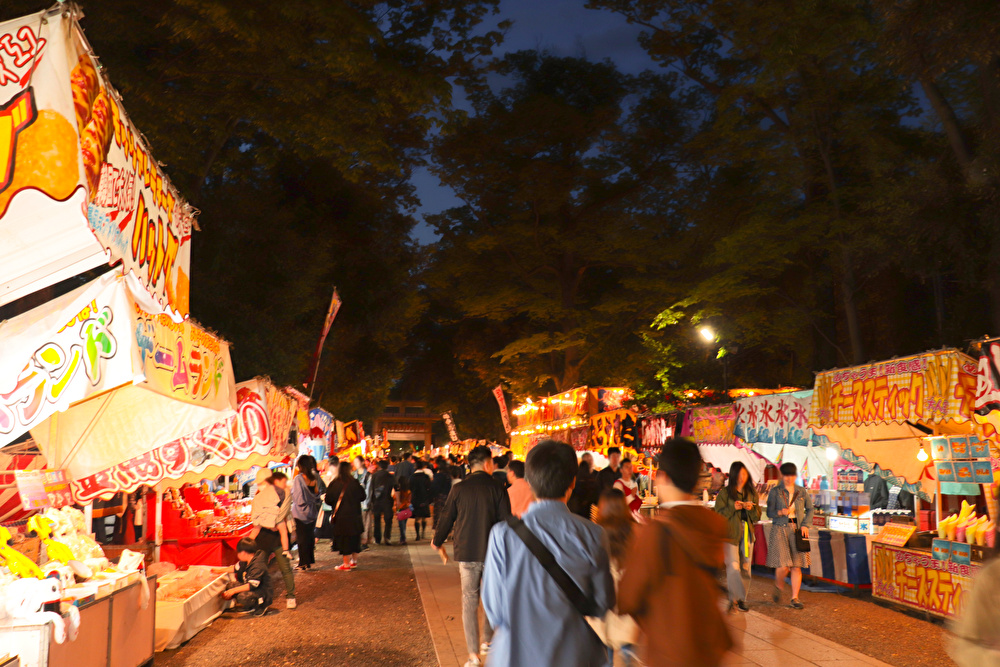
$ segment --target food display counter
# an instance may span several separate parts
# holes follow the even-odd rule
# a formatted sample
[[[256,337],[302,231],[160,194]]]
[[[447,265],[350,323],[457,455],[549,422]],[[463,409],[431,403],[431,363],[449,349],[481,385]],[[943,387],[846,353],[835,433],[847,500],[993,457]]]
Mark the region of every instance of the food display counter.
[[[191,565],[228,566],[236,563],[236,547],[240,539],[250,533],[251,527],[249,500],[224,504],[214,497],[194,487],[189,487],[182,490],[168,489],[164,496],[162,506],[162,532],[163,540],[160,550],[160,560],[182,567]]]
[[[227,604],[221,595],[231,578],[229,568],[198,566],[193,566],[184,571],[175,571],[162,576],[156,596],[155,650],[160,651],[177,647],[194,636],[222,614]]]
[[[139,667],[153,659],[155,605],[150,603],[149,591],[156,588],[156,577],[149,577],[145,582],[137,572],[115,584],[121,587],[99,596],[91,596],[76,602],[80,615],[79,635],[75,641],[58,644],[53,640],[53,628],[50,623],[0,628],[0,646],[4,651],[19,656],[22,667]]]

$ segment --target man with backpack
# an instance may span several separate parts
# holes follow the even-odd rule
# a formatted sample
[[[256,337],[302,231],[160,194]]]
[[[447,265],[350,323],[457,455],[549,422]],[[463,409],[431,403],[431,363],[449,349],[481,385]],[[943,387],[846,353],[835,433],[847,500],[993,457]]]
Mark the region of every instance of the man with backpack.
[[[719,603],[722,592],[719,581],[724,565],[723,545],[727,538],[727,524],[722,516],[705,507],[693,495],[703,463],[696,444],[687,439],[676,438],[666,441],[658,458],[659,465],[655,480],[660,505],[654,520],[636,527],[635,536],[625,560],[624,573],[619,586],[618,612],[633,616],[645,632],[646,662],[650,667],[701,665],[708,667],[719,665],[732,643]]]
[[[496,628],[489,658],[489,667],[606,667],[610,665],[607,649],[587,621],[587,616],[603,618],[615,604],[615,591],[603,528],[570,512],[566,504],[572,492],[578,471],[576,451],[567,444],[550,440],[535,445],[528,453],[525,464],[525,477],[536,498],[521,518],[499,523],[491,531],[485,565],[483,601],[490,623]]]

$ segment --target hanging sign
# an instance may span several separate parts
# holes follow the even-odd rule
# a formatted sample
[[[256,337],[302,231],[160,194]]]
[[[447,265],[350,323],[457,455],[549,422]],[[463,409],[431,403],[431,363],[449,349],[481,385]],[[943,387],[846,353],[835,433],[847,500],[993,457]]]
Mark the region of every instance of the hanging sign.
[[[638,448],[636,416],[634,412],[626,409],[621,409],[610,412],[602,413],[593,416],[590,421],[590,434],[589,447],[594,451],[605,453],[610,446]]]
[[[148,388],[181,401],[218,410],[231,406],[230,385],[225,379],[232,372],[228,343],[208,333],[190,321],[178,323],[165,314],[151,315],[135,304],[133,311],[135,340],[141,354],[143,372]]]
[[[747,443],[760,443],[806,445],[811,441],[812,431],[808,426],[809,414],[813,390],[741,398],[735,401],[735,435]]]
[[[56,412],[66,410],[69,406],[90,396],[133,382],[133,352],[129,297],[120,278],[108,273],[92,282],[50,302],[0,324],[0,338],[3,342],[3,353],[0,357],[0,446],[6,445]]]
[[[642,450],[648,454],[658,453],[666,441],[674,437],[676,426],[677,412],[665,415],[653,415],[642,418],[640,422]]]
[[[817,375],[809,422],[814,427],[895,422],[899,424],[910,422],[940,423],[946,421],[965,423],[971,419],[977,396],[977,364],[969,357],[955,350],[942,350],[880,363],[824,372]]]
[[[81,148],[83,133],[76,108],[75,88],[70,84],[77,59],[72,20],[61,6],[56,13],[43,12],[0,24],[0,240],[0,305],[99,265],[105,261],[101,248],[87,229],[85,212],[87,195]]]
[[[448,431],[451,442],[458,442],[459,439],[456,427],[452,416],[450,412],[444,412],[442,416]]]
[[[498,404],[505,432],[509,434],[511,431],[511,427],[508,412],[502,387],[502,385],[498,385],[493,391],[494,396]]]
[[[32,510],[43,509],[49,506],[49,499],[45,489],[45,479],[42,470],[32,470],[28,471],[16,471],[15,480],[23,510]]]
[[[179,319],[187,316],[189,309],[189,289],[191,237],[194,222],[190,208],[173,187],[125,112],[117,93],[104,78],[97,74],[100,70],[80,39],[73,79],[78,124],[81,128],[81,143],[85,173],[89,189],[88,225],[108,254],[111,264],[121,263],[123,273],[133,273],[161,306]]]
[[[221,465],[233,459],[245,459],[254,454],[266,455],[271,452],[273,432],[267,418],[268,412],[264,391],[258,380],[240,384],[237,390],[238,404],[237,413],[225,420],[168,443],[113,467],[74,481],[71,485],[73,497],[79,504],[85,504],[101,496],[106,496],[119,492],[131,492],[143,484],[152,485],[163,479],[177,479],[188,473],[200,472],[213,465]]]
[[[702,407],[693,409],[691,417],[692,427],[692,437],[697,444],[735,444],[735,427],[736,413],[733,404],[718,406]]]

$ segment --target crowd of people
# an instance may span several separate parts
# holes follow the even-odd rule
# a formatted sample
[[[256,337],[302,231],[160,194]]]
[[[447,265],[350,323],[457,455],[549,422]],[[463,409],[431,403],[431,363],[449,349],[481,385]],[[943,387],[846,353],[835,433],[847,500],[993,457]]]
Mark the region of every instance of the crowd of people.
[[[320,470],[312,456],[300,456],[291,481],[281,472],[261,471],[252,507],[253,531],[239,546],[236,581],[224,595],[237,601],[244,613],[264,614],[275,598],[266,563],[274,561],[284,580],[287,608],[296,608],[289,524],[294,523],[299,571],[309,571],[315,563],[316,538],[328,538],[343,560],[334,569],[347,572],[358,567],[358,556],[374,544],[391,545],[394,528],[398,533],[396,544],[405,544],[411,519],[415,540],[427,540],[445,564],[453,558],[458,564],[468,667],[481,666],[488,655],[490,665],[611,665],[618,655],[623,665],[666,665],[717,665],[732,644],[720,604],[719,582],[725,572],[731,611],[746,611],[755,526],[764,511],[772,521],[767,564],[777,569],[775,601],[785,594],[785,577],[791,579],[790,606],[800,609],[799,590],[809,554],[801,549],[813,512],[809,494],[797,484],[795,464],[781,465],[781,481],[760,505],[757,486],[743,463],[735,462],[711,510],[695,495],[705,471],[697,445],[679,437],[663,446],[653,478],[636,475],[633,463],[613,446],[607,453],[607,466],[595,471],[592,457],[558,441],[540,442],[520,462],[509,455],[494,456],[489,447],[474,447],[464,459],[453,455],[426,460],[410,453],[369,461],[360,456],[349,462],[332,455]],[[657,510],[645,518],[639,511],[649,491],[655,491]]]

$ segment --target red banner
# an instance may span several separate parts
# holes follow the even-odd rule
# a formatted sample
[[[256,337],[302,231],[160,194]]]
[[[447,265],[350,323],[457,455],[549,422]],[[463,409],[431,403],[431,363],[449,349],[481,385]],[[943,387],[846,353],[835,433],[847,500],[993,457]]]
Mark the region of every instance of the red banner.
[[[502,385],[498,385],[493,391],[494,396],[498,403],[505,432],[509,434],[511,431],[511,427],[507,408],[503,392]]]

